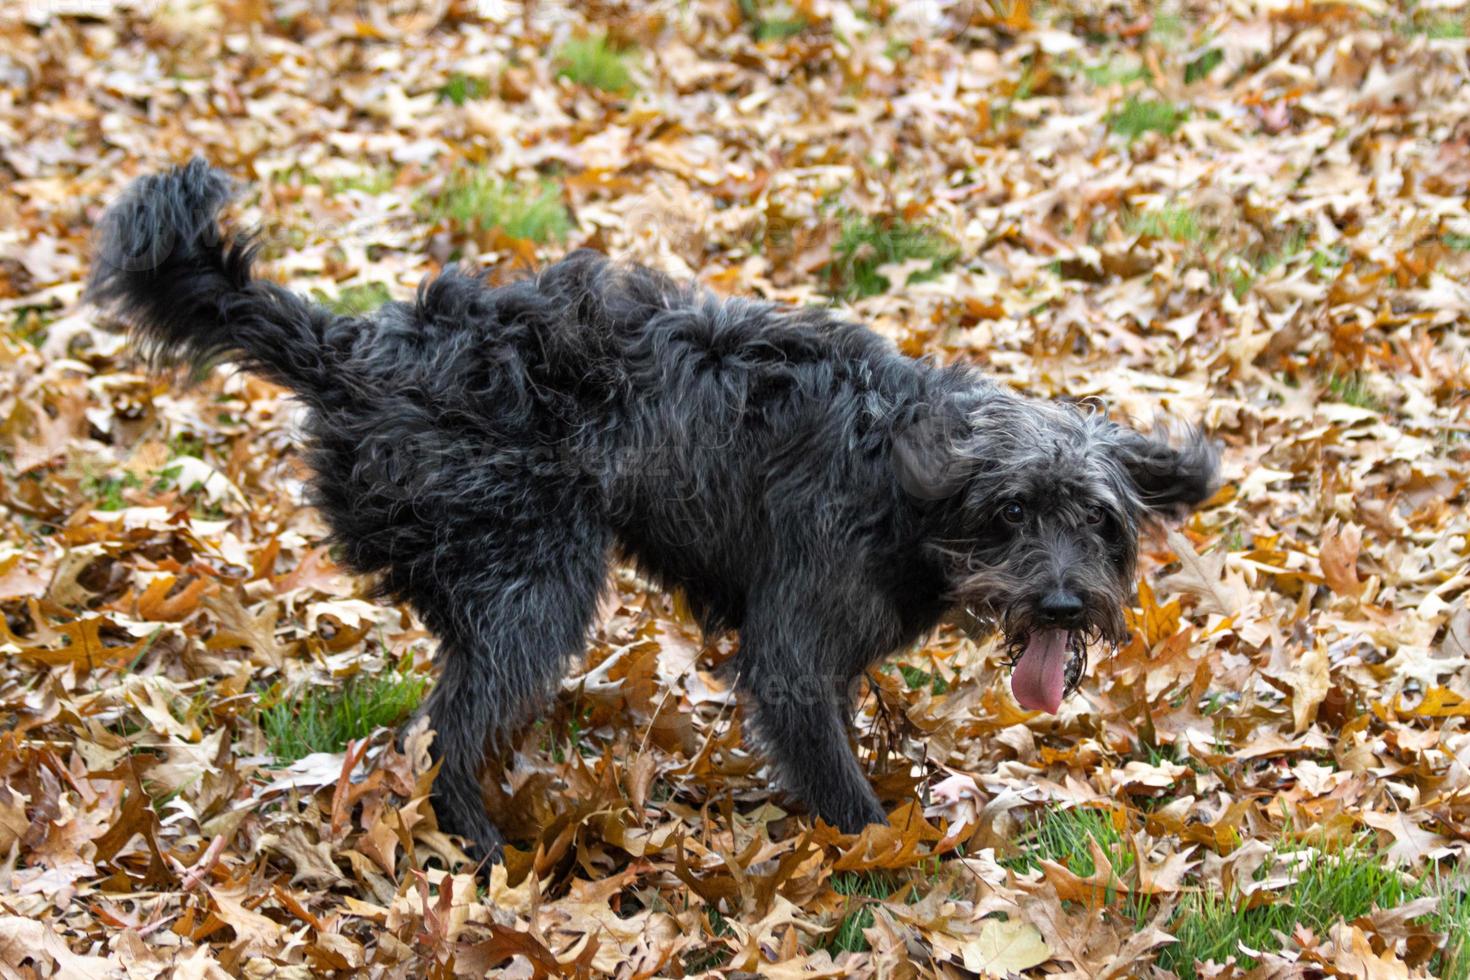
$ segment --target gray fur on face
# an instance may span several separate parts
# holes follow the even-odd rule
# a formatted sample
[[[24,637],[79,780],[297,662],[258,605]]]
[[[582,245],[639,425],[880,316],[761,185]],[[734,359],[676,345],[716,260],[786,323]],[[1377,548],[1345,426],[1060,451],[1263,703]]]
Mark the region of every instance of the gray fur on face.
[[[1139,533],[1148,522],[1182,513],[1214,492],[1218,469],[1218,450],[1196,427],[1180,426],[1149,436],[1112,421],[1094,406],[1026,397],[979,380],[966,395],[907,431],[894,450],[906,486],[923,499],[955,501],[955,534],[934,544],[950,571],[956,601],[981,620],[1001,630],[1015,660],[1036,631],[1061,624],[1075,633],[1066,691],[1069,695],[1082,680],[1089,643],[1118,644],[1127,635],[1122,610],[1133,590]],[[1059,594],[1080,600],[1079,611],[1060,617],[1043,609],[1044,601]]]

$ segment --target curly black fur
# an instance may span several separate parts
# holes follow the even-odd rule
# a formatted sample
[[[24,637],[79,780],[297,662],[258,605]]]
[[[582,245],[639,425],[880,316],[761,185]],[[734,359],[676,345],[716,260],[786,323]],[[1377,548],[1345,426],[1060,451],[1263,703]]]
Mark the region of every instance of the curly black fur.
[[[478,776],[487,746],[506,739],[539,708],[583,645],[612,551],[621,552],[667,586],[682,588],[707,629],[741,631],[735,674],[784,785],[832,824],[850,832],[886,817],[847,742],[845,696],[864,668],[931,629],[949,608],[966,604],[1021,642],[1035,629],[1060,625],[1105,637],[1120,636],[1141,521],[1206,499],[1216,482],[1216,452],[1197,431],[1185,432],[1182,450],[1074,406],[1019,397],[962,366],[942,367],[904,357],[878,335],[824,311],[716,298],[656,273],[581,250],[522,282],[491,289],[478,276],[451,270],[422,286],[414,303],[391,302],[366,317],[337,316],[251,274],[249,240],[223,244],[216,221],[231,186],[223,175],[199,162],[138,181],[106,216],[89,295],[122,315],[146,350],[163,363],[235,360],[288,386],[308,404],[315,499],[355,571],[379,576],[385,591],[410,601],[442,641],[442,675],[424,708],[437,732],[435,806],[443,829],[466,836],[481,857],[496,858],[503,840],[484,810]],[[1066,682],[1075,688],[1086,659],[1080,640]],[[1057,613],[1056,596],[1080,599],[1080,611]]]

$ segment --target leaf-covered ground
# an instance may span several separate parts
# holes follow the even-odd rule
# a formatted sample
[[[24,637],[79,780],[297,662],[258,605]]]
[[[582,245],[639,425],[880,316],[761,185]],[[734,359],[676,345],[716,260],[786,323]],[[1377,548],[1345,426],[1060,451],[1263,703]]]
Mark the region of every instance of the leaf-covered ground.
[[[1470,121],[1465,5],[1459,0],[1103,2],[690,0],[638,3],[295,0],[27,0],[0,11],[0,867],[0,976],[549,975],[936,975],[1466,977],[1470,969],[1470,619],[1467,565]],[[717,292],[843,306],[914,354],[971,359],[1007,382],[1043,394],[1101,398],[1118,417],[1203,419],[1224,444],[1226,487],[1182,528],[1146,540],[1131,642],[1104,660],[1058,718],[1027,715],[1011,702],[998,647],[947,630],[872,673],[858,713],[860,748],[894,824],[848,839],[783,808],[714,669],[734,641],[698,636],[678,603],[623,572],[611,584],[582,667],[486,790],[516,846],[487,886],[465,874],[427,806],[426,732],[393,749],[389,733],[421,698],[435,651],[422,626],[335,565],[319,517],[304,505],[297,407],[277,387],[222,369],[185,390],[148,375],[115,329],[79,302],[93,224],[130,178],[197,153],[242,178],[238,222],[264,230],[267,273],[347,309],[404,297],[446,261],[469,260],[504,278],[582,244],[700,280]]]

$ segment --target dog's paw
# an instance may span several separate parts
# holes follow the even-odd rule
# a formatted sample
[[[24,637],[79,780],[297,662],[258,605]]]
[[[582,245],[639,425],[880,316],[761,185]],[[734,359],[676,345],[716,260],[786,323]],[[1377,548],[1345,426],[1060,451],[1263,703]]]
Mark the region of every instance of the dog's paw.
[[[866,826],[875,825],[887,826],[889,821],[886,813],[876,798],[861,801],[826,819],[845,834],[859,834]]]
[[[499,833],[495,831],[492,836],[486,839],[472,841],[467,839],[464,850],[466,854],[479,869],[488,876],[489,869],[495,865],[502,863],[504,856],[504,842]]]
[[[455,807],[452,801],[442,799],[436,802],[436,813],[440,830],[456,838],[463,852],[476,867],[487,868],[502,861],[504,849],[504,838],[500,831],[483,811],[472,807]]]

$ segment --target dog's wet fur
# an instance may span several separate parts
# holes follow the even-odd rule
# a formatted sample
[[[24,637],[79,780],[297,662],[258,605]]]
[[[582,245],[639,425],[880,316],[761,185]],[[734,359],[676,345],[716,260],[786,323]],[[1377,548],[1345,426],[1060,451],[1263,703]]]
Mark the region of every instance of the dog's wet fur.
[[[1018,663],[1013,684],[1021,703],[1051,710],[1081,682],[1089,641],[1121,640],[1141,524],[1204,502],[1217,486],[1217,451],[1196,428],[1145,436],[1089,406],[1022,397],[970,369],[907,358],[877,334],[825,311],[726,298],[581,250],[522,281],[493,289],[476,275],[451,269],[422,286],[414,303],[392,302],[365,316],[340,315],[253,275],[250,239],[222,240],[217,215],[232,194],[229,178],[199,161],[135,183],[103,219],[89,297],[123,319],[157,365],[237,363],[291,389],[307,406],[314,497],[349,565],[412,605],[441,641],[442,674],[422,709],[436,732],[434,805],[441,829],[463,836],[475,857],[498,860],[503,838],[485,811],[479,777],[488,747],[504,746],[543,705],[584,644],[611,559],[624,556],[666,587],[680,589],[708,631],[739,630],[732,674],[783,786],[828,822],[849,833],[886,817],[847,741],[848,695],[864,669],[931,630],[946,612],[963,606],[1002,631]]]

